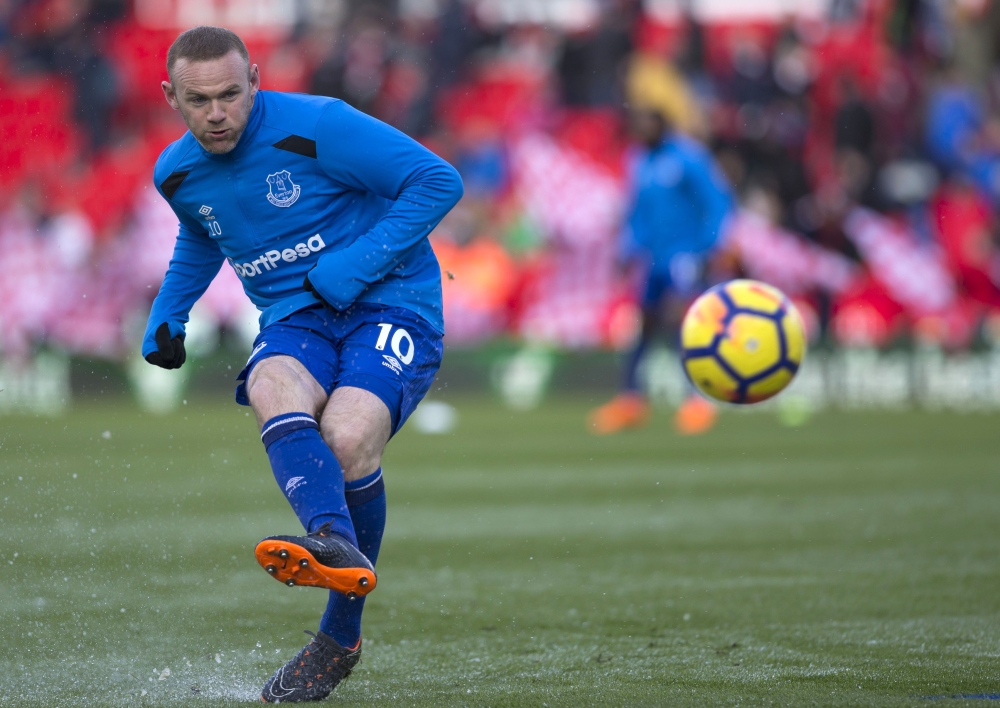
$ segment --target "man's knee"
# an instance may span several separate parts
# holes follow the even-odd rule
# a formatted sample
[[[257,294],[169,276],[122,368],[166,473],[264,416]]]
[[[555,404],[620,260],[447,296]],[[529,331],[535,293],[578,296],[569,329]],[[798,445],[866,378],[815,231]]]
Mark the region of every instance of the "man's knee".
[[[300,362],[288,356],[275,356],[260,361],[252,370],[247,383],[247,395],[251,405],[261,423],[276,415],[299,411],[315,415],[326,400],[325,392]]]
[[[264,404],[287,386],[290,378],[294,380],[294,375],[290,366],[278,357],[272,357],[259,362],[252,370],[246,384],[248,398],[253,406]]]
[[[358,479],[367,475],[376,470],[380,464],[382,451],[378,446],[374,445],[371,439],[351,431],[341,431],[334,435],[332,441],[328,440],[335,455],[343,468],[346,480]]]
[[[246,383],[247,396],[253,406],[274,394],[275,389],[280,385],[275,374],[273,366],[265,366],[265,362],[260,362],[251,372]]]
[[[392,420],[389,410],[384,402],[370,391],[350,386],[343,386],[336,389],[330,399],[322,416],[321,429],[324,438],[333,451],[344,471],[344,476],[347,481],[359,479],[375,471],[380,464],[382,452],[391,435]]]
[[[322,434],[343,469],[345,480],[359,479],[375,471],[380,466],[382,447],[360,428],[341,427],[335,431],[330,424],[324,424],[322,428]]]

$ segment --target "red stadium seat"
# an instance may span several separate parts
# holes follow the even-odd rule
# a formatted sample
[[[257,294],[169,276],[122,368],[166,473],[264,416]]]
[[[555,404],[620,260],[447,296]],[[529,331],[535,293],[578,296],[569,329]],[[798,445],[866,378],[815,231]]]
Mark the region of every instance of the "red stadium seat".
[[[19,181],[28,175],[36,175],[67,165],[75,156],[79,146],[79,139],[71,115],[73,96],[72,86],[64,80],[48,76],[39,76],[7,82],[0,96],[0,184],[10,185]]]
[[[158,104],[164,101],[160,83],[167,78],[166,67],[166,57],[170,45],[176,37],[176,31],[150,29],[140,26],[134,22],[128,21],[119,24],[116,28],[109,46],[109,53],[122,75],[126,95],[145,104],[153,103]]]

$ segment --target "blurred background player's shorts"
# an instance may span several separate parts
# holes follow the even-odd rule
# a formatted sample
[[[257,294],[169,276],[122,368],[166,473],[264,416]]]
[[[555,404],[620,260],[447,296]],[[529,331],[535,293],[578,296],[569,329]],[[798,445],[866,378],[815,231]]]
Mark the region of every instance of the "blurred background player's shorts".
[[[678,253],[672,257],[666,267],[653,267],[646,279],[642,300],[644,306],[653,306],[659,303],[666,294],[692,298],[705,289],[705,260],[703,256],[691,253]]]
[[[420,317],[409,310],[366,303],[356,303],[346,310],[339,312],[320,305],[297,312],[266,327],[258,336],[247,364],[237,377],[236,400],[240,405],[249,405],[246,383],[255,365],[267,358],[279,355],[290,356],[301,362],[329,395],[339,386],[351,386],[370,391],[385,403],[391,415],[394,433],[400,428],[427,392],[440,365],[443,352],[442,336]]]

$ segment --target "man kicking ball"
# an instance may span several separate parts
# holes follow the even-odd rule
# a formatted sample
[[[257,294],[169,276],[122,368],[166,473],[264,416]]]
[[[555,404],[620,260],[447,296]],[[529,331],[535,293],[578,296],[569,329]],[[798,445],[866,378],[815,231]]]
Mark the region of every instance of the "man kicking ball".
[[[334,99],[261,91],[259,73],[238,35],[217,27],[198,27],[180,34],[169,50],[163,91],[169,105],[180,112],[190,131],[160,154],[154,173],[155,185],[181,222],[174,254],[150,314],[141,351],[148,362],[168,369],[179,368],[185,361],[184,338],[189,311],[227,260],[260,311],[261,330],[245,368],[237,378],[236,401],[253,408],[276,480],[305,529],[305,536],[269,536],[256,546],[256,558],[268,573],[283,583],[330,589],[329,603],[312,641],[263,685],[262,699],[268,703],[324,699],[358,662],[361,649],[361,618],[365,595],[376,587],[375,567],[384,528],[386,504],[380,462],[385,445],[425,395],[441,362],[443,324],[439,267],[426,237],[462,196],[462,182],[453,167],[396,130]]]

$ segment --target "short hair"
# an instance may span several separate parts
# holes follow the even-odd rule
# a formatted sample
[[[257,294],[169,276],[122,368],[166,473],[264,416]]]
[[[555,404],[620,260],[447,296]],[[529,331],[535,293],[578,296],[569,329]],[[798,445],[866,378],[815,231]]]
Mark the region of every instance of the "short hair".
[[[172,76],[172,70],[177,61],[184,59],[191,61],[206,61],[223,57],[233,51],[238,52],[249,65],[249,53],[242,39],[235,33],[228,29],[211,26],[198,26],[182,32],[174,41],[168,50],[167,59],[167,73]]]

